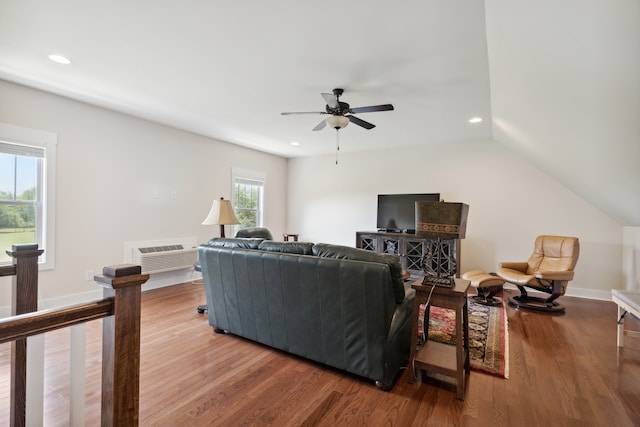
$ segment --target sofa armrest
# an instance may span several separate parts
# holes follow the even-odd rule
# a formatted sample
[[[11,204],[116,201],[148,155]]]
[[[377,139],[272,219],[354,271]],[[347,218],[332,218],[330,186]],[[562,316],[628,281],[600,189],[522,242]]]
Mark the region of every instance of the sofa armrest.
[[[526,273],[528,267],[528,263],[526,262],[503,262],[499,263],[499,268],[502,268],[515,270],[524,273]]]
[[[574,271],[535,271],[535,277],[539,279],[548,280],[558,280],[565,281],[572,280],[574,276]]]
[[[407,321],[411,321],[413,318],[413,314],[415,295],[415,290],[411,288],[405,288],[405,298],[399,305],[398,303],[394,312],[388,336],[386,341],[392,342],[396,340],[398,335],[402,330]]]

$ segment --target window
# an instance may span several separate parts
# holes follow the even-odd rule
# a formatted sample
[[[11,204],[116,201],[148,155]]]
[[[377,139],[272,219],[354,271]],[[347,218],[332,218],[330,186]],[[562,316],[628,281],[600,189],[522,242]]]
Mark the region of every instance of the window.
[[[240,223],[236,229],[240,229],[250,227],[263,226],[264,188],[265,181],[264,175],[254,172],[234,169],[233,176],[234,189],[233,190],[233,200],[234,210]]]
[[[46,250],[39,260],[41,268],[53,268],[54,255],[53,250],[53,190],[55,171],[55,151],[57,136],[49,133],[0,124],[0,263],[11,263],[11,259],[6,253],[14,244],[29,243],[38,243],[39,247]]]

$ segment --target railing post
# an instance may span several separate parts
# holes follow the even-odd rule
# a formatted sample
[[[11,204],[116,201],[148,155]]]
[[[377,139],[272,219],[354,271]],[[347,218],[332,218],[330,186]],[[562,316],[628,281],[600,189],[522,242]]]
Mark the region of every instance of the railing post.
[[[95,276],[96,283],[104,287],[104,298],[114,298],[113,315],[103,319],[102,391],[101,426],[138,426],[139,414],[140,335],[141,285],[149,279],[149,274],[141,274],[141,267],[134,265],[118,265],[104,268],[103,275]]]
[[[12,280],[12,316],[38,311],[38,257],[45,251],[38,248],[38,244],[24,244],[22,245],[13,245],[11,251],[5,252],[13,258],[13,263],[16,267],[16,273]],[[12,341],[11,352],[11,390],[10,413],[10,426],[26,426],[26,388],[27,338]]]

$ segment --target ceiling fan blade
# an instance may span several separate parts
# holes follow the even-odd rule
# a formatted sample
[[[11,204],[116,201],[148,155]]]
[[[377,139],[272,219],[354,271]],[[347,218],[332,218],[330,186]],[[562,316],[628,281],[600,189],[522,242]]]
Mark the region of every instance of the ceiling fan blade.
[[[288,115],[305,114],[327,114],[327,112],[282,112],[281,115]]]
[[[326,121],[324,120],[323,120],[316,126],[311,130],[316,131],[318,131],[323,129],[326,125]]]
[[[327,104],[330,108],[334,108],[334,109],[339,107],[338,101],[336,95],[332,94],[325,93],[321,93],[322,96],[325,100]]]
[[[387,111],[394,110],[394,109],[393,105],[389,104],[385,104],[381,105],[369,106],[352,108],[351,107],[350,112],[355,114],[360,113],[372,112],[383,111]]]
[[[372,124],[356,117],[351,115],[347,116],[346,116],[349,120],[350,122],[360,126],[366,129],[371,129],[375,127],[376,126]]]

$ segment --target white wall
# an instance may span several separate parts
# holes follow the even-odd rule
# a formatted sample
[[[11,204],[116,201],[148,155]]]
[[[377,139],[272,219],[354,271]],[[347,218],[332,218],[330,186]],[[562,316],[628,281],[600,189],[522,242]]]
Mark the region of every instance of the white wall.
[[[640,291],[640,227],[623,227],[623,263],[624,285],[622,288],[626,290],[636,291]]]
[[[200,226],[215,197],[231,198],[231,168],[236,167],[263,172],[267,175],[265,223],[277,236],[285,231],[286,177],[287,159],[199,136],[0,80],[0,122],[58,134],[57,163],[56,265],[55,270],[42,272],[39,280],[40,298],[48,301],[85,293],[95,294],[100,289],[93,282],[85,280],[85,271],[101,272],[103,266],[123,263],[124,259],[124,242],[193,236],[201,243],[219,234],[218,226]],[[0,308],[10,304],[10,278],[4,277],[0,279]]]
[[[640,111],[640,2],[627,0],[531,1],[485,0],[486,23],[491,95],[491,110],[494,138],[524,156],[543,170],[624,225],[640,227],[640,167],[640,127],[638,120]]]
[[[302,240],[355,245],[355,232],[359,230],[375,230],[377,193],[418,193],[439,192],[446,201],[466,203],[470,206],[466,239],[462,241],[461,271],[480,268],[494,272],[499,261],[526,260],[531,252],[535,237],[540,234],[572,235],[580,238],[581,252],[574,281],[570,283],[568,294],[599,298],[609,298],[609,289],[622,287],[622,226],[617,222],[495,141],[474,141],[463,143],[435,145],[418,149],[350,153],[340,152],[340,163],[336,166],[333,156],[292,159],[289,164],[289,196],[288,230],[299,233]]]

